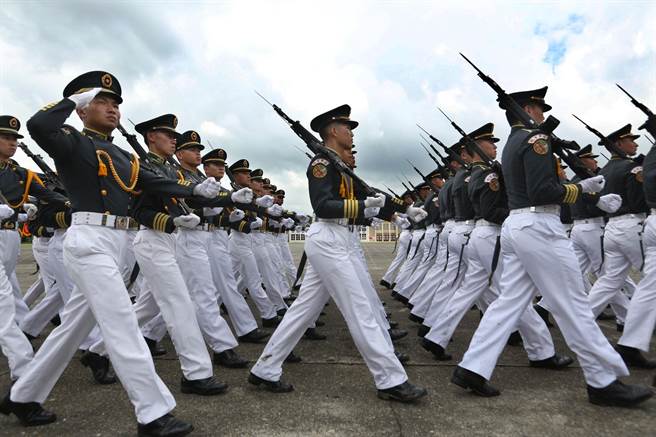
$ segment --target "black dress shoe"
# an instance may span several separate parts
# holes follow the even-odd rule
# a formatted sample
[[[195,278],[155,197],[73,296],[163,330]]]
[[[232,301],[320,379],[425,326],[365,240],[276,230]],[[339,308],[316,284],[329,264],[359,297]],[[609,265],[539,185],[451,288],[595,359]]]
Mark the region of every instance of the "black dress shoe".
[[[444,348],[440,345],[429,340],[423,337],[421,341],[421,346],[427,351],[431,352],[436,360],[441,361],[448,361],[452,359],[451,355],[446,353]]]
[[[244,368],[248,366],[249,361],[241,357],[232,349],[228,349],[219,353],[214,352],[214,363],[227,368]]]
[[[315,326],[318,327],[320,327],[325,326],[325,322],[324,322],[320,320],[316,320],[315,322]]]
[[[515,331],[510,334],[507,344],[509,346],[521,346],[522,344],[522,339],[520,333],[517,331]]]
[[[299,285],[294,285],[292,288],[293,291],[299,291],[301,287],[301,284],[297,284]]]
[[[451,382],[465,389],[469,389],[477,395],[484,397],[490,397],[499,396],[500,394],[499,390],[490,385],[483,377],[469,370],[459,366],[457,366],[451,378]]]
[[[654,393],[650,388],[642,385],[624,384],[620,380],[616,380],[612,383],[604,388],[595,388],[588,385],[587,388],[589,402],[596,405],[628,407],[636,405],[652,397]]]
[[[161,346],[158,342],[154,340],[144,336],[144,340],[145,340],[150,352],[153,357],[165,355],[167,353],[166,349]]]
[[[267,332],[257,328],[253,330],[242,336],[238,337],[238,341],[246,343],[261,343],[271,335]]]
[[[414,308],[414,304],[413,304],[409,302],[408,302],[406,306],[407,306],[409,310],[412,310]]]
[[[303,336],[303,338],[310,340],[326,340],[327,336],[318,332],[315,328],[307,328]]]
[[[623,333],[624,331],[624,324],[616,323],[616,331],[620,333]]]
[[[392,298],[396,299],[399,294],[394,290],[392,290],[391,295]]]
[[[606,310],[605,310],[601,312],[597,318],[597,320],[601,321],[604,320],[614,320],[617,318],[616,317],[613,313]]]
[[[409,301],[409,299],[404,296],[400,294],[398,294],[396,298],[396,299],[404,305],[408,305]]]
[[[276,316],[268,319],[262,317],[262,326],[271,328],[276,327],[278,326],[280,322],[280,318]]]
[[[0,413],[7,415],[14,414],[23,426],[40,426],[55,422],[57,419],[55,414],[43,409],[41,405],[37,402],[21,403],[10,401],[10,394],[8,392],[0,404]]]
[[[196,380],[187,380],[183,375],[181,382],[181,392],[187,394],[195,394],[205,396],[211,396],[225,393],[228,389],[228,385],[224,383],[217,381],[214,377],[210,377]]]
[[[386,281],[381,279],[382,280],[378,283],[382,286],[388,289],[392,289],[390,288],[392,287],[390,283]]]
[[[395,329],[398,328],[398,322],[391,320],[389,320],[388,323],[391,329]]]
[[[394,289],[396,285],[396,282],[395,282],[391,284],[391,289]]]
[[[287,363],[298,363],[302,362],[302,358],[299,356],[294,354],[293,350],[285,359],[284,362]]]
[[[33,336],[23,331],[22,331],[24,335],[28,340],[28,341],[32,342],[34,340],[38,338],[35,336]]]
[[[277,310],[277,316],[281,318],[286,314],[287,310],[286,308],[282,308],[284,309]]]
[[[61,320],[59,315],[55,315],[50,321],[51,324],[56,327],[60,325],[61,324]]]
[[[565,355],[556,354],[549,358],[541,360],[529,360],[530,367],[543,368],[557,370],[563,369],[567,367],[573,363],[573,358]]]
[[[422,318],[412,313],[410,313],[408,317],[409,320],[419,324],[422,324],[424,320],[424,318]]]
[[[417,334],[418,337],[422,337],[422,338],[429,332],[431,328],[427,326],[422,324],[418,329]]]
[[[533,305],[533,307],[538,314],[543,320],[545,323],[547,327],[552,327],[554,326],[552,322],[550,320],[550,315],[549,311],[537,304]]]
[[[167,414],[147,424],[138,424],[138,437],[178,437],[190,434],[194,430],[193,425],[178,419],[171,414]]]
[[[627,366],[644,369],[652,369],[656,368],[656,360],[651,360],[645,357],[639,349],[617,344],[615,348],[622,358]]]
[[[395,351],[395,355],[401,364],[404,365],[410,361],[410,357],[406,354],[401,352]]]
[[[269,381],[261,378],[257,376],[252,373],[250,373],[248,378],[248,382],[253,385],[260,387],[267,391],[274,393],[288,393],[294,390],[294,386],[281,380],[277,381]]]
[[[288,306],[292,306],[291,305],[297,297],[293,295],[291,295],[282,299]]]
[[[80,361],[84,366],[90,368],[94,379],[98,384],[105,385],[117,383],[116,377],[110,366],[110,362],[108,358],[92,352],[88,351],[82,355]]]
[[[401,339],[407,336],[408,334],[409,333],[405,330],[399,329],[394,329],[390,328],[389,330],[388,328],[388,332],[392,341],[396,341]]]
[[[422,387],[416,386],[407,381],[390,389],[379,389],[377,393],[378,397],[385,400],[394,400],[406,403],[415,401],[424,396],[427,395],[427,390]]]

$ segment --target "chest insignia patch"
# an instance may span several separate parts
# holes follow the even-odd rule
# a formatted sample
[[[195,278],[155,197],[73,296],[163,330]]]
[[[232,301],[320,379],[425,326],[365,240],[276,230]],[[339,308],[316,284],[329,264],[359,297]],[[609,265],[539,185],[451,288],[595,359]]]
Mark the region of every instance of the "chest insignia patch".
[[[484,180],[488,185],[490,189],[491,190],[495,192],[499,190],[499,182],[498,177],[496,173],[490,173],[490,174],[486,176]]]
[[[643,167],[641,166],[636,166],[638,167],[634,167],[631,171],[631,173],[635,175],[637,181],[641,183],[643,182]]]
[[[315,178],[319,179],[325,177],[327,174],[327,169],[325,165],[320,163],[321,164],[318,164],[314,163],[312,169],[312,174]]]

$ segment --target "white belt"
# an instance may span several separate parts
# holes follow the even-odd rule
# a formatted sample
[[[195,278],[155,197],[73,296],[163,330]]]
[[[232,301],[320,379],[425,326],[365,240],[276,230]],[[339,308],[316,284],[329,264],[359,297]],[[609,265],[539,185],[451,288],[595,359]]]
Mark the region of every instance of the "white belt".
[[[336,224],[342,226],[348,226],[349,224],[349,219],[345,218],[336,218],[332,219],[326,218],[317,218],[316,221],[319,222],[331,223]]]
[[[139,229],[139,224],[132,217],[111,215],[92,212],[76,212],[72,214],[72,224],[81,225],[90,225],[107,227],[122,230],[135,230]]]
[[[472,220],[455,221],[454,224],[457,225],[474,225],[476,224],[476,220],[470,219]]]
[[[560,205],[544,205],[542,206],[532,206],[524,208],[514,209],[510,211],[510,214],[533,213],[543,213],[560,215]]]
[[[656,215],[656,208],[651,208],[650,210],[650,214],[652,215]]]
[[[500,227],[500,225],[496,223],[491,222],[484,219],[478,219],[480,220],[476,220],[476,225],[477,227],[481,226],[485,226]]]
[[[639,213],[637,214],[631,213],[627,214],[621,215],[620,216],[612,217],[609,219],[609,223],[625,220],[644,220],[646,216],[645,215],[644,213]]]
[[[574,220],[573,223],[574,226],[578,225],[589,224],[594,224],[601,225],[601,226],[605,225],[605,222],[603,217],[593,217],[595,218],[580,219]]]

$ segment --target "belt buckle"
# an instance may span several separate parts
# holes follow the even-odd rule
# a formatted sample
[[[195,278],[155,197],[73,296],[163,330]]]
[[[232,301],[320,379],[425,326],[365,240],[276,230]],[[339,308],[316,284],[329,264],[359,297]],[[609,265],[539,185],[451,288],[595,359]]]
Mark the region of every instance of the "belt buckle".
[[[129,221],[129,217],[117,216],[115,219],[114,228],[124,230],[128,229]]]

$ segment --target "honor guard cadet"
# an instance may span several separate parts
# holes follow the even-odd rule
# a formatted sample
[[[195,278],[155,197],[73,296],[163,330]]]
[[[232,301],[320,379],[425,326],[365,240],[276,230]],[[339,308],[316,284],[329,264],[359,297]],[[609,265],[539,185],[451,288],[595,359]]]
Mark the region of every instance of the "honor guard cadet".
[[[644,263],[642,236],[643,226],[648,208],[645,200],[643,166],[630,157],[636,155],[637,147],[635,140],[640,136],[631,133],[631,124],[627,124],[607,137],[624,156],[623,157],[611,149],[611,159],[602,169],[600,173],[606,178],[607,183],[603,193],[614,193],[622,197],[622,205],[618,210],[610,214],[604,233],[604,265],[602,273],[590,291],[589,297],[592,310],[595,316],[599,315],[613,298],[617,296],[625,282],[631,268],[641,269]],[[650,360],[643,356],[640,349],[619,344],[616,348],[628,366],[643,368],[656,368],[656,360]]]
[[[31,171],[15,165],[11,160],[17,149],[17,140],[24,137],[19,133],[20,123],[17,118],[8,115],[0,116],[0,195],[0,270],[0,343],[3,352],[7,357],[11,379],[15,380],[22,376],[28,364],[33,359],[33,352],[32,347],[27,338],[20,329],[15,318],[16,309],[13,286],[10,282],[10,278],[16,268],[20,247],[20,236],[17,230],[17,221],[18,215],[30,194],[34,195],[40,192],[45,192],[45,188],[38,177]]]
[[[344,318],[355,343],[374,378],[380,398],[410,402],[426,395],[426,390],[409,383],[405,372],[375,315],[368,296],[354,265],[359,262],[351,241],[349,220],[375,217],[381,210],[389,212],[388,218],[396,211],[403,212],[405,205],[398,199],[387,199],[383,194],[367,197],[354,183],[353,178],[342,174],[326,155],[319,153],[312,160],[307,171],[310,199],[317,218],[308,231],[305,247],[308,259],[308,267],[299,295],[287,312],[281,323],[272,336],[250,374],[249,382],[273,392],[288,392],[293,390],[293,386],[281,380],[283,361],[302,336],[309,324],[316,320],[329,296],[333,299]],[[350,106],[344,105],[316,117],[311,123],[311,128],[319,133],[325,145],[336,153],[346,162],[353,142],[352,130],[359,124],[349,118]],[[416,208],[409,208],[408,212],[416,221],[426,216],[424,211]]]
[[[134,406],[140,435],[183,435],[193,430],[192,426],[169,415],[176,402],[157,374],[147,346],[140,332],[130,299],[120,272],[121,255],[127,243],[126,230],[137,228],[136,221],[128,216],[130,200],[138,191],[153,192],[176,197],[188,197],[194,194],[212,198],[218,194],[219,184],[211,179],[199,185],[168,180],[142,168],[138,159],[113,144],[111,134],[120,122],[121,87],[116,77],[104,71],[92,71],[77,77],[65,87],[63,100],[45,106],[26,123],[31,136],[54,160],[61,180],[66,188],[74,211],[64,244],[64,261],[76,286],[63,311],[61,325],[53,330],[23,374],[0,405],[0,412],[15,414],[24,425],[43,425],[57,420],[55,416],[41,407],[79,345],[97,322],[116,373]],[[86,128],[81,132],[63,123],[75,109]]]
[[[503,150],[502,168],[510,212],[501,229],[502,264],[503,268],[499,286],[501,294],[486,311],[459,366],[454,371],[452,382],[481,396],[498,396],[500,392],[488,383],[498,358],[521,317],[538,290],[552,306],[552,312],[569,347],[576,353],[586,379],[589,401],[594,404],[624,406],[635,405],[653,396],[651,390],[642,386],[624,384],[617,379],[629,373],[622,359],[607,341],[591,314],[583,286],[577,260],[559,217],[559,203],[575,203],[580,196],[601,191],[605,183],[603,175],[592,177],[575,184],[563,184],[559,181],[549,136],[537,130],[526,129],[508,109],[505,114],[512,128],[510,136]],[[543,112],[552,109],[544,100],[546,88],[516,93],[511,95],[538,124],[544,121]]]
[[[403,223],[406,227],[400,227],[401,231],[397,238],[395,252],[395,256],[381,280],[379,284],[388,289],[393,290],[395,283],[395,279],[407,257],[408,251],[410,247],[411,238],[411,224],[406,219],[406,222],[399,222],[399,224]],[[412,192],[406,190],[401,196],[405,203],[409,206],[413,204]]]

